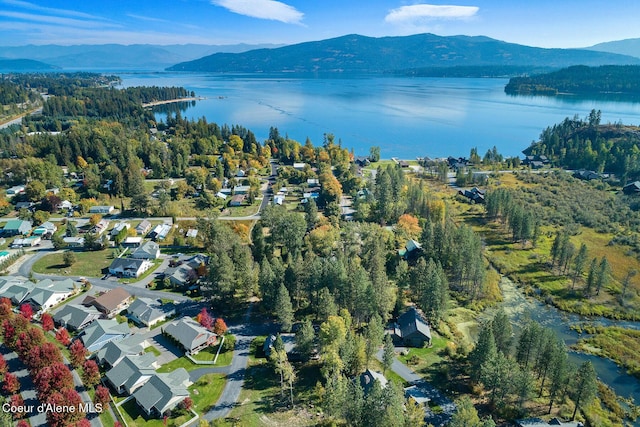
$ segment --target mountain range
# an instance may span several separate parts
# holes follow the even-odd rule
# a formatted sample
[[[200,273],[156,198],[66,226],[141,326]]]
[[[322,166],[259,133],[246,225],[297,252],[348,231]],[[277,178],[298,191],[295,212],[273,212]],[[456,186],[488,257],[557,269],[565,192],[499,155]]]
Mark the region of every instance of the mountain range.
[[[61,46],[55,45],[0,46],[0,71],[32,71],[94,69],[102,71],[131,69],[146,70],[237,72],[390,72],[412,75],[456,76],[463,75],[500,76],[536,72],[542,67],[547,71],[578,64],[595,66],[599,65],[640,64],[640,38],[603,43],[582,49],[544,49],[505,42],[482,36],[439,36],[432,34],[420,34],[411,36],[374,38],[354,34],[325,40],[308,42],[285,46],[269,44],[202,45],[198,44],[172,45],[155,45],[145,44],[123,45],[117,44]]]
[[[240,53],[216,53],[196,60],[179,63],[166,69],[172,71],[238,72],[248,73],[263,72],[367,72],[374,73],[431,67],[485,66],[538,66],[543,63],[546,67],[561,68],[576,64],[587,65],[617,65],[640,64],[640,58],[605,52],[581,49],[547,49],[525,46],[501,41],[482,36],[454,36],[444,37],[431,34],[375,38],[353,34],[331,39],[301,43],[272,49],[258,49]]]
[[[137,44],[131,45],[106,44],[102,45],[73,45],[69,46],[53,45],[33,45],[4,47],[0,46],[0,59],[29,59],[43,62],[55,68],[70,69],[130,69],[161,70],[178,62],[191,60],[218,52],[230,52],[237,53],[259,48],[276,47],[281,45],[264,44],[252,45],[245,44],[225,45],[201,45],[197,44],[175,45],[149,45]]]

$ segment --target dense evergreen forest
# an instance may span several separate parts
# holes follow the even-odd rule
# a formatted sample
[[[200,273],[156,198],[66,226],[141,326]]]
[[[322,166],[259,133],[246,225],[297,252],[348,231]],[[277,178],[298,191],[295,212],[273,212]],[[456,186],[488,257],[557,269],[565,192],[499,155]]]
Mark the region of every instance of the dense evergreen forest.
[[[584,120],[577,117],[567,118],[562,122],[547,128],[541,133],[539,141],[533,143],[523,152],[527,155],[546,155],[558,166],[574,169],[586,169],[601,172],[615,173],[623,183],[628,179],[637,178],[640,174],[640,129],[635,126],[624,126],[620,124],[600,124],[601,112],[593,110]]]
[[[593,67],[579,65],[570,67],[554,72],[526,77],[512,77],[504,89],[507,94],[520,95],[528,94],[533,95],[579,94],[583,95],[604,94],[621,94],[633,96],[640,96],[640,66],[632,65],[608,65]]]

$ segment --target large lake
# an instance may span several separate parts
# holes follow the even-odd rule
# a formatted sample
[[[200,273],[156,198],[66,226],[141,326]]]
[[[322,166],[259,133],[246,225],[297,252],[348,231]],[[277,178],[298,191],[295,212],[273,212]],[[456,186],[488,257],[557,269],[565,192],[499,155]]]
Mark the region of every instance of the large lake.
[[[503,92],[507,79],[412,78],[374,76],[313,78],[285,75],[269,76],[180,73],[120,73],[124,86],[182,86],[205,98],[183,112],[183,116],[196,119],[204,116],[211,122],[241,125],[253,131],[260,141],[267,138],[270,126],[278,127],[280,133],[303,143],[308,136],[314,144],[321,144],[325,133],[332,133],[358,155],[368,154],[368,148],[373,145],[381,146],[382,157],[414,158],[418,156],[441,157],[451,155],[468,157],[471,147],[477,147],[481,155],[495,145],[504,156],[516,156],[541,134],[544,128],[576,114],[583,118],[593,109],[602,110],[602,122],[640,124],[640,102],[605,100],[589,100],[573,97],[548,97],[509,96]]]

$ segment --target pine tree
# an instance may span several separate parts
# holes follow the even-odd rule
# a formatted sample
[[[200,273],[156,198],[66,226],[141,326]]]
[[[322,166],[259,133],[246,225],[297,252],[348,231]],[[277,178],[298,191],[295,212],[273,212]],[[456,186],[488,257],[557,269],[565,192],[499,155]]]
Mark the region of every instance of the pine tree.
[[[281,284],[277,294],[274,307],[274,311],[279,322],[281,326],[281,330],[285,332],[290,331],[292,327],[294,318],[294,313],[293,308],[289,294],[284,284]]]
[[[598,267],[596,278],[596,295],[599,295],[601,289],[607,285],[609,280],[610,274],[610,267],[606,257],[603,257]]]
[[[393,342],[390,334],[385,334],[384,338],[383,355],[382,366],[383,364],[383,372],[386,372],[386,370],[391,368],[395,355],[395,350]]]
[[[295,339],[296,345],[296,351],[301,355],[304,360],[308,360],[310,358],[313,351],[313,346],[315,338],[315,333],[312,324],[310,320],[305,320],[300,328],[296,333]]]
[[[502,307],[496,314],[491,322],[491,326],[497,350],[508,356],[511,350],[513,330],[509,319]]]
[[[571,290],[575,287],[577,279],[583,275],[585,265],[587,262],[587,245],[583,244],[579,246],[581,247],[573,261],[573,279],[571,283]]]
[[[482,372],[482,366],[489,360],[495,357],[497,350],[492,328],[490,323],[483,325],[480,330],[478,341],[475,347],[469,355],[469,360],[471,364],[471,379],[476,382],[481,380]]]
[[[588,275],[585,288],[585,295],[589,298],[592,294],[593,290],[596,285],[597,276],[598,272],[597,266],[598,266],[596,258],[593,258],[590,264]]]
[[[595,370],[590,361],[586,361],[581,365],[572,381],[572,386],[570,390],[570,396],[574,402],[575,406],[572,417],[574,420],[578,409],[587,405],[595,398],[597,391],[597,379]]]
[[[384,328],[382,324],[382,320],[376,312],[371,318],[367,326],[365,334],[366,344],[366,348],[365,352],[366,356],[366,362],[368,366],[369,362],[374,356],[378,349],[382,343],[384,336]]]

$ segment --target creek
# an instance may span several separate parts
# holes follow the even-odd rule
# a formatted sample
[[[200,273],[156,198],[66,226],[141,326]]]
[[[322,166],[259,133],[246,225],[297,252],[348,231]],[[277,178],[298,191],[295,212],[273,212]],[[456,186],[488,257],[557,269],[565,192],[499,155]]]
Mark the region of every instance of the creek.
[[[509,278],[502,277],[500,284],[504,300],[500,305],[509,316],[517,328],[529,319],[537,321],[542,325],[555,331],[557,335],[563,339],[567,346],[573,345],[583,336],[571,328],[572,325],[581,324],[589,324],[595,326],[618,326],[631,329],[640,329],[640,322],[626,321],[618,321],[600,317],[585,317],[570,313],[566,313],[532,298],[528,298]],[[636,404],[640,404],[640,380],[626,373],[625,369],[620,367],[610,359],[583,353],[572,351],[569,354],[570,360],[578,364],[588,360],[593,364],[599,379],[614,390],[617,395],[626,398],[633,398]],[[495,314],[495,309],[485,311],[482,317],[487,318]],[[640,419],[632,425],[640,427]]]

